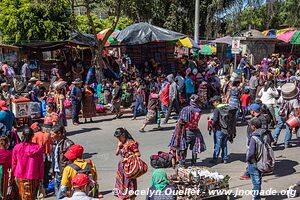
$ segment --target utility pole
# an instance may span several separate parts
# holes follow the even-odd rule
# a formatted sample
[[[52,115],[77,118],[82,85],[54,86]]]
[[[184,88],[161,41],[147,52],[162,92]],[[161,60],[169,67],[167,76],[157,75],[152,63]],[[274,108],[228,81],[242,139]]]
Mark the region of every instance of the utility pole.
[[[194,40],[198,45],[199,39],[199,22],[200,6],[200,0],[195,0],[195,25],[194,36]]]

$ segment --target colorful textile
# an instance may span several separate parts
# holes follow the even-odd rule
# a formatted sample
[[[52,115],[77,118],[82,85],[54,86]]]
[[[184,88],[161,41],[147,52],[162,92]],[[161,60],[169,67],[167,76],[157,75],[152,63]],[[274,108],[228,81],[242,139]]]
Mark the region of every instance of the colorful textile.
[[[155,124],[157,121],[157,115],[156,111],[150,110],[148,110],[145,121],[143,122],[146,124]]]
[[[83,100],[82,105],[83,105],[82,110],[83,118],[91,118],[96,116],[96,106],[94,100],[94,96],[93,92],[89,89],[86,89],[84,92]]]
[[[130,154],[139,152],[138,145],[138,143],[134,141],[130,141],[129,143],[122,148],[119,152],[119,153],[121,157],[122,158],[118,164],[118,169],[116,177],[116,183],[115,185],[116,191],[115,191],[117,196],[122,199],[127,199],[129,196],[129,194],[125,192],[131,190],[135,191],[137,188],[137,183],[136,179],[127,179],[124,174],[123,164],[122,160],[130,155]]]
[[[102,89],[103,91],[103,86],[101,83],[97,85],[96,93],[98,97],[98,103],[99,103],[103,104],[104,102],[104,95]]]
[[[185,129],[182,124],[181,125],[180,122],[176,124],[175,129],[172,136],[168,146],[173,150],[175,150],[182,151],[187,149],[186,139],[185,134]]]
[[[202,134],[199,129],[190,130],[186,130],[184,127],[183,129],[179,123],[176,124],[175,130],[172,136],[168,146],[169,146],[171,150],[175,150],[180,151],[186,150],[188,146],[187,145],[186,133],[187,135],[187,133],[194,136],[193,137],[195,140],[195,144],[193,147],[193,149],[191,149],[193,153],[200,153],[205,151],[206,149],[206,145],[203,138]]]
[[[6,199],[6,197],[8,186],[9,175],[8,170],[11,166],[12,152],[9,150],[4,149],[0,149],[0,166],[2,169],[2,175],[0,178],[0,198],[3,197],[3,199]]]
[[[57,113],[53,112],[51,113],[47,113],[44,119],[44,125],[48,125],[52,126],[59,121],[59,117]]]
[[[239,97],[241,89],[236,87],[234,87],[230,89],[229,93],[230,97],[229,102],[229,106],[236,108],[239,108],[240,106],[240,101]]]
[[[37,192],[39,188],[39,185],[40,181],[38,180],[31,180],[19,178],[17,178],[17,182],[19,193],[20,196],[22,200],[35,200],[37,196]]]

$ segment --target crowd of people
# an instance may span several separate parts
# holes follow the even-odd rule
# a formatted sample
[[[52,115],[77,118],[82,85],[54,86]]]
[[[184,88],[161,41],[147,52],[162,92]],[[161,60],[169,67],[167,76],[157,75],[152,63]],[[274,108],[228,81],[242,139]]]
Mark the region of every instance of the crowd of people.
[[[168,146],[179,166],[187,166],[186,158],[188,149],[192,150],[192,159],[190,165],[197,164],[197,155],[207,149],[204,138],[198,126],[203,109],[214,108],[212,115],[209,117],[207,130],[214,138],[214,152],[210,163],[217,164],[220,153],[223,164],[230,162],[227,143],[234,142],[235,132],[235,126],[248,124],[247,131],[248,147],[245,151],[247,164],[246,170],[240,179],[252,179],[254,194],[254,199],[260,199],[259,193],[262,182],[262,171],[256,166],[262,155],[262,145],[267,144],[275,146],[280,145],[278,139],[281,131],[286,125],[284,147],[289,149],[292,145],[292,135],[299,132],[299,124],[292,126],[288,123],[291,117],[299,118],[299,111],[300,59],[293,56],[289,57],[274,55],[270,58],[263,59],[261,63],[253,66],[248,62],[247,55],[244,55],[235,69],[232,64],[228,67],[224,65],[216,58],[199,59],[195,57],[182,57],[177,72],[165,75],[163,67],[152,59],[139,68],[135,67],[125,57],[119,64],[119,69],[111,74],[119,74],[113,78],[109,76],[97,83],[95,66],[90,67],[84,81],[79,75],[71,83],[64,81],[57,64],[52,67],[50,83],[45,83],[32,76],[27,60],[22,67],[21,74],[24,84],[23,93],[16,91],[16,83],[13,79],[15,73],[7,63],[2,63],[2,69],[0,75],[1,88],[0,101],[0,164],[2,171],[1,193],[2,199],[34,199],[39,195],[46,198],[49,188],[49,182],[53,183],[56,199],[80,199],[103,198],[98,192],[96,165],[91,161],[83,158],[84,148],[67,138],[67,114],[66,109],[71,108],[73,126],[80,126],[80,117],[91,122],[96,115],[97,105],[101,105],[103,109],[110,108],[116,119],[122,118],[122,107],[132,108],[133,114],[132,120],[136,120],[138,116],[144,115],[145,119],[139,131],[145,133],[147,125],[155,124],[157,129],[163,129],[163,124],[167,124],[174,110],[177,122]],[[140,157],[139,144],[125,128],[118,128],[113,135],[119,140],[114,154],[121,157],[118,167],[114,194],[121,199],[136,199],[125,192],[137,189],[137,178],[128,178],[124,171],[124,163],[131,156]],[[30,100],[41,104],[41,114],[43,121],[35,122],[22,128],[21,139],[18,135],[19,126],[12,110],[12,100],[19,98],[23,95]],[[169,188],[176,190],[169,183],[165,172],[160,169],[154,171],[150,190],[162,190]],[[163,199],[177,199],[173,195]],[[148,195],[147,199],[157,199]],[[248,114],[252,118],[247,122]],[[271,128],[275,128],[272,134]]]

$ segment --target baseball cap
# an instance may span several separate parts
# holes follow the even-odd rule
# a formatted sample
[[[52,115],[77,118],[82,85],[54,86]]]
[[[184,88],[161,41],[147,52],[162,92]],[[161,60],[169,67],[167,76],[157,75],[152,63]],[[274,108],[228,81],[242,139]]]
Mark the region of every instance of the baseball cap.
[[[39,124],[40,123],[36,122],[34,123],[29,127],[34,130],[35,129],[39,128]]]
[[[6,103],[6,101],[2,100],[0,100],[0,106],[1,110],[7,111],[8,109]]]
[[[90,183],[90,179],[89,178],[86,174],[80,173],[81,174],[77,174],[72,180],[72,186],[75,187],[81,187],[86,185]]]
[[[71,160],[75,160],[77,158],[81,157],[83,154],[84,150],[82,146],[78,144],[75,144],[71,146],[64,155],[65,157],[71,161]]]
[[[41,81],[38,81],[37,80],[36,85],[42,85],[45,84]]]
[[[259,113],[260,111],[260,105],[255,103],[253,104],[251,104],[249,108],[249,109],[255,111],[253,112]]]

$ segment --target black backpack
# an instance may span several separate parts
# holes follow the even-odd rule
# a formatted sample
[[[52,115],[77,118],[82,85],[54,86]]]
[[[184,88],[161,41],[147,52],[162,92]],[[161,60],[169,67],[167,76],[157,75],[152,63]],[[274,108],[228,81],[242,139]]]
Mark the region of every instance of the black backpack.
[[[83,169],[79,167],[79,166],[74,163],[70,164],[69,166],[75,170],[76,170],[77,174],[85,174],[90,177],[92,177],[91,171],[92,165],[91,163],[87,163],[85,168]],[[98,198],[99,192],[99,187],[98,183],[92,180],[92,181],[89,193],[88,194],[89,197]]]
[[[236,137],[236,118],[237,108],[231,107],[227,105],[218,108],[220,113],[219,123],[221,127],[221,129],[223,133],[228,135],[228,140],[232,143],[234,138]]]
[[[150,163],[153,168],[168,168],[172,167],[172,163],[173,155],[170,153],[168,153],[160,151],[159,150],[158,154],[150,156]]]

